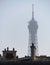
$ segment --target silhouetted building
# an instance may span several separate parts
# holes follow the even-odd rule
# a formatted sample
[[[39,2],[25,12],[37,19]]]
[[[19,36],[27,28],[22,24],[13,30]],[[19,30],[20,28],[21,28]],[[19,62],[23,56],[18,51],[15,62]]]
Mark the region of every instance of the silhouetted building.
[[[36,48],[32,42],[31,51],[31,58],[32,60],[36,60]]]
[[[50,61],[50,56],[43,55],[39,56],[36,56],[36,47],[32,42],[31,49],[31,56],[27,56],[20,58],[19,59],[17,55],[16,57],[16,52],[17,52],[13,47],[13,50],[9,50],[8,46],[6,50],[5,48],[3,51],[3,56],[0,55],[0,61],[5,61],[3,62],[9,61],[22,62],[26,61],[27,63],[27,61],[31,62],[29,61],[36,62],[34,61],[38,62],[36,61],[41,62],[42,60],[42,62],[46,61],[44,62]],[[21,53],[22,53],[22,52],[21,51]]]
[[[29,23],[28,27],[29,31],[29,47],[31,50],[30,49],[31,55],[29,56],[27,56],[20,58],[19,59],[17,55],[16,57],[16,52],[17,52],[13,47],[13,50],[9,50],[8,46],[6,50],[5,48],[3,51],[3,56],[0,55],[0,61],[5,61],[3,62],[10,61],[14,61],[18,64],[16,65],[20,64],[18,65],[22,65],[26,64],[24,65],[28,64],[26,65],[30,64],[28,65],[33,65],[34,63],[37,64],[35,63],[36,61],[38,65],[39,62],[45,62],[45,63],[49,61],[50,63],[50,56],[43,55],[39,56],[36,55],[37,45],[37,35],[38,25],[36,21],[34,19],[34,11],[32,9],[32,19]],[[22,52],[21,51],[21,53],[22,53]],[[33,64],[31,64],[31,63],[32,63]],[[14,63],[14,65],[15,65],[15,64]]]
[[[6,51],[6,49],[3,50],[3,59],[4,61],[9,60],[14,60],[15,62],[16,58],[16,52],[17,52],[13,47],[13,50],[9,50],[8,46]]]

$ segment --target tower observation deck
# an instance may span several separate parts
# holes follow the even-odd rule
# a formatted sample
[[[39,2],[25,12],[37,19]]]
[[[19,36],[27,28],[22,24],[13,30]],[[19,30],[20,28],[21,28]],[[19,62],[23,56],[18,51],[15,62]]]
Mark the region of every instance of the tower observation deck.
[[[34,15],[34,5],[32,5],[32,18],[29,22],[28,26],[29,32],[29,40],[28,49],[29,47],[28,51],[28,55],[31,55],[30,48],[30,47],[32,44],[33,43],[36,47],[37,49],[37,33],[38,25],[36,20],[35,22]]]

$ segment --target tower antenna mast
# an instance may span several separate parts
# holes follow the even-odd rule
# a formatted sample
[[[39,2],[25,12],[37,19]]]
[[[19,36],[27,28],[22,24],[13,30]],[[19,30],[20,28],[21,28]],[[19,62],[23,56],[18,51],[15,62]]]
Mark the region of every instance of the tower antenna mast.
[[[32,44],[32,42],[35,46],[37,50],[37,35],[38,25],[34,18],[34,4],[32,4],[32,17],[31,22],[30,20],[28,25],[29,33],[29,41],[28,48],[29,52],[28,50],[28,55],[32,54],[31,53],[31,49],[30,48]]]
[[[34,4],[32,4],[32,19],[34,19]]]

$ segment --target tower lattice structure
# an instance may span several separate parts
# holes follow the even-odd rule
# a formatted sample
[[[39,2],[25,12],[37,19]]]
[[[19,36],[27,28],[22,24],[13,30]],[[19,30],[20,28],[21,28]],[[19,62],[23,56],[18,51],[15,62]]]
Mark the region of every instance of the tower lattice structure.
[[[38,46],[37,43],[38,45],[37,39],[37,35],[38,25],[36,20],[35,22],[34,15],[34,5],[32,5],[32,19],[33,20],[29,21],[28,27],[29,31],[29,38],[28,49],[28,53],[29,57],[31,54],[31,50],[30,46],[31,46],[33,42],[34,46],[35,44],[36,50]],[[37,50],[36,51],[36,56],[37,54]]]

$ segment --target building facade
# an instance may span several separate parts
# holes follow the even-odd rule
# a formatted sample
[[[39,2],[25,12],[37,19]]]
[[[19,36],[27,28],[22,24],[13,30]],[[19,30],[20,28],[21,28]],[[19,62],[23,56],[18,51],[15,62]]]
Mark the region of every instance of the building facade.
[[[17,52],[13,47],[13,50],[9,50],[8,46],[6,51],[6,49],[3,50],[3,59],[4,61],[13,60],[15,61],[16,59],[16,52]]]

